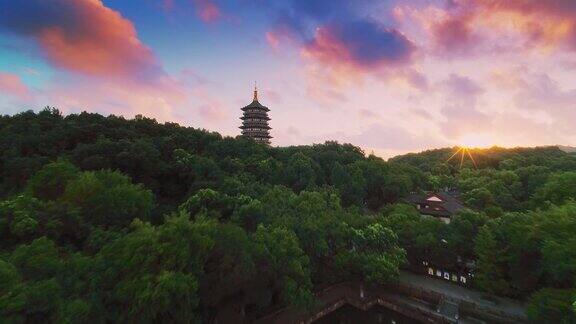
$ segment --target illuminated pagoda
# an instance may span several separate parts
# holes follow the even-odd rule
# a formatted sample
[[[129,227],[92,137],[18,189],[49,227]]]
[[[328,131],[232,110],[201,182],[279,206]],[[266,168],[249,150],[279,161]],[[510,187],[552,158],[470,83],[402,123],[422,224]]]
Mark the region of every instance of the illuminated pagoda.
[[[269,134],[270,128],[268,124],[269,119],[268,114],[269,109],[258,102],[258,94],[256,86],[254,92],[254,97],[252,103],[242,108],[243,114],[241,118],[243,122],[241,127],[243,136],[254,139],[256,142],[270,144],[270,139],[272,138]]]

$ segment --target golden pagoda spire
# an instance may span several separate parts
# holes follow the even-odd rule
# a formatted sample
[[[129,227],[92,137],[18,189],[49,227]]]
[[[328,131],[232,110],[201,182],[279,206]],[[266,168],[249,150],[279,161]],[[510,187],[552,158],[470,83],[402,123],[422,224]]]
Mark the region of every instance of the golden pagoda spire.
[[[255,80],[254,85],[255,83],[254,92],[254,96],[253,101],[258,101],[257,90],[257,83]]]

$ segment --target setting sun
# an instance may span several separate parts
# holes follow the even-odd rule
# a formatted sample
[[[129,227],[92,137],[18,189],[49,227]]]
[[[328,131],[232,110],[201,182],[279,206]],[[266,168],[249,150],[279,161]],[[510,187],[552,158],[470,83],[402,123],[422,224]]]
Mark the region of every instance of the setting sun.
[[[470,148],[486,148],[494,145],[494,142],[492,138],[486,134],[467,134],[462,137],[457,141],[458,145],[463,147]]]

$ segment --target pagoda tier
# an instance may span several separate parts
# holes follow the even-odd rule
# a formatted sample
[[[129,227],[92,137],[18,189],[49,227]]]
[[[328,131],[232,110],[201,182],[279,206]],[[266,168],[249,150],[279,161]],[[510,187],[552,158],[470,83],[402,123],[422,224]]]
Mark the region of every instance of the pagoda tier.
[[[249,130],[255,128],[254,126],[258,126],[256,127],[261,128],[269,130],[272,128],[263,123],[259,123],[258,125],[251,125],[245,126],[243,125],[239,127],[240,129],[245,130]]]
[[[256,112],[263,111],[267,112],[270,111],[267,107],[262,105],[257,101],[257,97],[255,97],[254,101],[249,105],[242,108],[240,109],[246,112],[251,112],[249,111]],[[255,92],[257,92],[256,89]]]
[[[272,137],[270,136],[269,131],[271,128],[268,124],[269,119],[268,114],[269,109],[258,102],[257,89],[254,89],[254,97],[252,103],[242,108],[243,115],[240,119],[242,120],[242,125],[238,128],[242,129],[242,135],[246,137],[251,138],[258,142],[269,144]]]
[[[239,119],[251,121],[250,120],[254,119],[258,119],[258,120],[262,119],[266,120],[270,120],[266,113],[247,113],[245,112],[243,116]]]

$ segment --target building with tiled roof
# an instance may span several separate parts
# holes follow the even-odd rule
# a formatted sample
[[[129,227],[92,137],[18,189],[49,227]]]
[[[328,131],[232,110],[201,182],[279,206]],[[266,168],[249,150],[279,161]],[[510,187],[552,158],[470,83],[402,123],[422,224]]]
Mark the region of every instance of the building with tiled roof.
[[[446,223],[450,223],[450,219],[460,210],[465,208],[458,198],[458,195],[454,192],[448,192],[442,191],[440,192],[434,192],[421,194],[413,193],[404,199],[407,202],[414,205],[422,215],[426,216],[435,217]]]
[[[261,143],[270,144],[270,139],[272,138],[269,133],[271,127],[269,127],[268,122],[270,119],[268,116],[269,109],[258,102],[258,95],[257,88],[255,88],[253,100],[250,104],[242,108],[243,115],[240,119],[242,120],[242,124],[240,127],[243,136],[254,139],[256,141]]]

